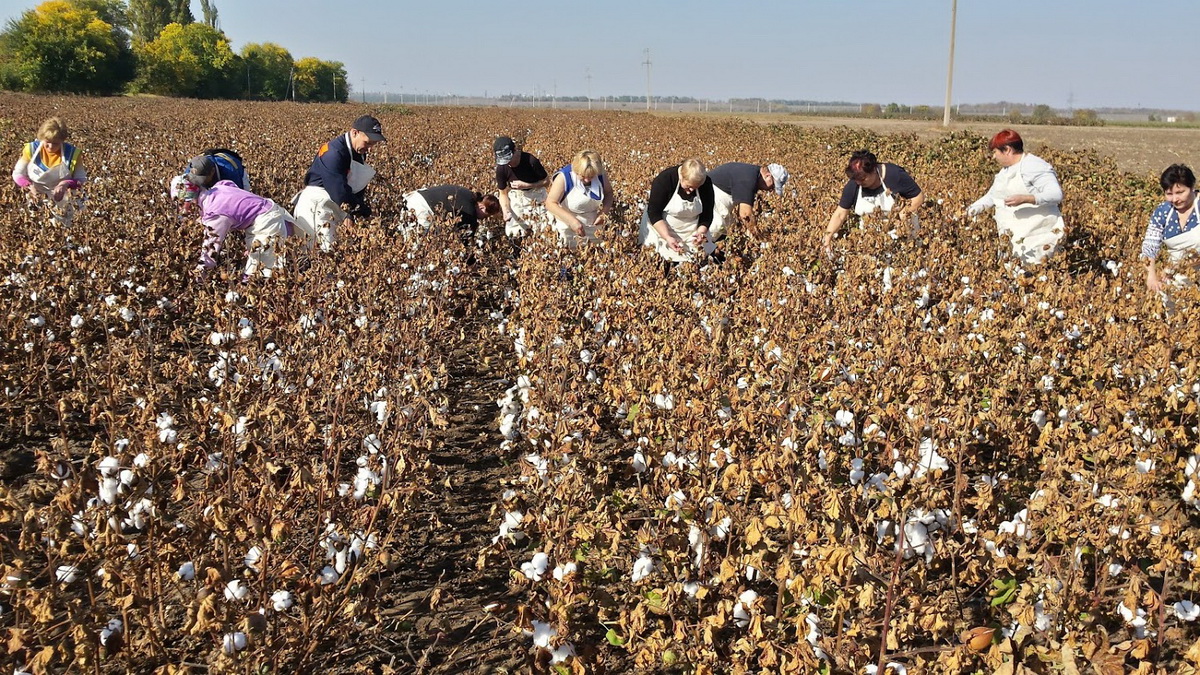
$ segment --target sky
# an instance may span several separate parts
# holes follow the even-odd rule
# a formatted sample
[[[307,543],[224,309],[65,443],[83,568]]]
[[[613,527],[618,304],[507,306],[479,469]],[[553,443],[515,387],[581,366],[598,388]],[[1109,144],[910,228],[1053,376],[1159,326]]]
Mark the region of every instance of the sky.
[[[249,42],[274,42],[287,48],[295,58],[309,56],[344,62],[354,91],[428,94],[578,96],[645,95],[646,89],[645,48],[650,48],[652,94],[715,99],[754,98],[941,105],[945,97],[952,0],[766,0],[762,1],[694,0],[684,3],[655,0],[618,0],[522,3],[489,1],[215,0],[221,26],[237,51]],[[959,3],[952,103],[1044,103],[1057,108],[1141,107],[1200,111],[1200,87],[1195,86],[1194,66],[1199,22],[1181,3],[1156,4],[1135,0],[963,0]],[[0,17],[12,18],[37,4],[31,0],[0,0]]]

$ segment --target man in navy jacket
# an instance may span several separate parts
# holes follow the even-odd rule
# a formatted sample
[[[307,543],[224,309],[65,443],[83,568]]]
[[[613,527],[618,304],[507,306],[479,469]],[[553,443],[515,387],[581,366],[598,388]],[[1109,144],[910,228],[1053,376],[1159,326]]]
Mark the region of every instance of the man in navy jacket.
[[[316,155],[305,177],[306,186],[297,197],[294,210],[297,227],[302,234],[321,244],[322,250],[329,250],[335,240],[338,226],[352,226],[354,216],[368,217],[372,212],[365,198],[365,189],[375,172],[366,163],[366,155],[371,147],[385,141],[379,120],[371,116],[365,115],[355,120],[349,131],[323,144]]]

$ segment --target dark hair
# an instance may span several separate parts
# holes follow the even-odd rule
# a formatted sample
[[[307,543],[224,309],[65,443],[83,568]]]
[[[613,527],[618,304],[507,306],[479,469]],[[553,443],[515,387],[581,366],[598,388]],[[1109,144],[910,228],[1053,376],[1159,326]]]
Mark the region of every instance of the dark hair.
[[[484,212],[485,216],[493,216],[501,212],[501,206],[499,200],[495,195],[483,195],[476,192],[476,202],[480,204]]]
[[[853,180],[861,180],[878,169],[878,162],[876,157],[872,152],[865,150],[862,150],[852,153],[845,172],[848,177]]]
[[[1187,165],[1181,164],[1172,164],[1161,174],[1160,181],[1161,186],[1164,192],[1171,188],[1173,185],[1180,184],[1190,189],[1194,189],[1196,182],[1195,176],[1193,172]]]
[[[1024,152],[1023,147],[1023,141],[1020,135],[1012,129],[1004,129],[996,134],[991,140],[989,144],[989,150],[1002,150],[1006,147],[1010,147],[1015,153],[1020,154]]]

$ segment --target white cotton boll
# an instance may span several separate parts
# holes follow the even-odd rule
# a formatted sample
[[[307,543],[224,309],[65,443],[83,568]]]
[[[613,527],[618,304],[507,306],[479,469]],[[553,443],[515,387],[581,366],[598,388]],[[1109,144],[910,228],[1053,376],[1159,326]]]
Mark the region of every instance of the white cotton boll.
[[[122,320],[128,322],[132,321],[136,315],[129,307],[124,307],[119,311],[119,315]]]
[[[818,453],[818,467],[820,471],[824,472],[828,470],[828,461],[827,456],[824,449],[820,449]]]
[[[64,565],[57,567],[55,574],[56,581],[65,585],[72,583],[80,577],[80,571],[78,567],[71,565]]]
[[[654,569],[654,563],[652,558],[644,553],[639,556],[634,565],[631,576],[631,581],[636,584],[650,575]]]
[[[252,326],[247,325],[240,328],[238,333],[238,337],[243,340],[248,339],[252,337],[254,333]]]
[[[1185,621],[1192,622],[1200,617],[1200,606],[1188,600],[1183,600],[1173,604],[1173,610],[1177,617]]]
[[[363,439],[362,444],[365,450],[371,454],[376,454],[380,452],[382,445],[380,440],[376,434],[370,434]]]
[[[660,409],[671,410],[675,407],[675,400],[672,394],[656,394],[654,400],[655,405]]]
[[[100,633],[100,641],[102,645],[107,646],[110,640],[115,636],[120,636],[123,632],[123,623],[121,619],[114,618],[109,621]],[[14,675],[19,671],[14,671]]]
[[[749,624],[754,603],[758,600],[758,594],[752,590],[747,590],[739,595],[738,601],[734,607],[733,614],[736,626],[744,628]]]
[[[909,477],[913,472],[912,467],[905,463],[900,461],[896,461],[893,467],[893,472],[897,478],[903,479]]]
[[[163,429],[160,429],[158,435],[160,442],[164,444],[169,445],[176,443],[178,435],[176,430],[171,428],[167,428]]]
[[[686,501],[686,495],[682,490],[678,490],[667,496],[665,500],[665,507],[670,509],[673,508],[680,508]]]
[[[247,644],[247,637],[244,632],[238,631],[239,632],[228,633],[224,635],[222,644],[224,653],[228,655],[232,655],[246,648]]]
[[[533,641],[535,646],[544,649],[549,649],[553,638],[557,636],[557,631],[547,623],[535,620],[531,621]]]
[[[1114,577],[1119,576],[1124,570],[1124,566],[1120,564],[1116,563],[1110,563],[1107,568],[1108,575]]]
[[[108,456],[101,460],[98,465],[98,468],[102,476],[112,476],[118,472],[120,467],[119,460],[112,456]]]
[[[584,349],[579,352],[579,357],[581,362],[585,364],[591,364],[594,358],[594,354],[590,350]]]
[[[224,598],[230,602],[244,599],[249,594],[249,588],[239,579],[235,579],[226,583],[224,590]]]
[[[553,572],[553,578],[560,582],[574,574],[577,570],[577,565],[573,562],[569,562],[563,565],[556,566]]]
[[[192,581],[195,577],[195,564],[190,561],[182,563],[175,574],[183,581]]]
[[[726,516],[709,528],[709,535],[714,539],[720,541],[724,539],[729,533],[731,529],[731,517]]]
[[[640,474],[645,472],[648,467],[644,454],[640,451],[635,452],[632,460],[632,464],[634,471]]]
[[[388,419],[388,403],[385,401],[373,401],[369,407],[369,412],[375,415],[377,423],[381,425]]]
[[[1109,494],[1104,494],[1095,501],[1106,508],[1116,508],[1119,504],[1120,500],[1113,495]]]
[[[138,468],[144,468],[148,465],[150,460],[149,455],[143,452],[138,454],[133,461],[133,465]]]
[[[543,552],[537,552],[530,561],[522,564],[521,569],[522,573],[529,579],[535,582],[540,581],[545,574],[548,564],[548,555]]]
[[[853,413],[847,410],[841,409],[835,413],[835,422],[839,427],[844,428],[851,427],[855,422]]]
[[[133,471],[129,469],[124,469],[119,472],[118,479],[122,486],[131,486],[135,479],[135,475]]]
[[[243,561],[246,567],[256,572],[260,572],[259,564],[262,558],[262,550],[257,546],[252,546],[247,552],[244,557]]]
[[[319,577],[319,583],[322,585],[328,585],[336,583],[340,579],[340,574],[331,566],[325,566],[321,571]]]
[[[1047,424],[1047,415],[1044,410],[1038,409],[1031,416],[1031,422],[1040,430]]]
[[[922,440],[919,447],[920,457],[920,461],[914,476],[916,478],[921,478],[930,472],[938,470],[945,471],[949,469],[948,461],[937,452],[936,447],[936,443],[931,439],[926,438]]]
[[[120,484],[116,478],[107,477],[100,480],[98,486],[99,497],[105,504],[115,504],[118,495]]]
[[[46,322],[44,318],[40,315],[34,317],[29,320],[29,322],[32,326],[36,328],[40,328],[44,326]]]
[[[551,664],[561,663],[576,656],[575,648],[572,643],[565,642],[551,650]]]
[[[851,470],[849,474],[849,480],[852,485],[860,484],[865,476],[864,468],[864,460],[861,458],[855,458],[851,460]]]
[[[272,608],[277,612],[287,611],[293,604],[293,599],[291,593],[286,590],[277,590],[271,596]]]

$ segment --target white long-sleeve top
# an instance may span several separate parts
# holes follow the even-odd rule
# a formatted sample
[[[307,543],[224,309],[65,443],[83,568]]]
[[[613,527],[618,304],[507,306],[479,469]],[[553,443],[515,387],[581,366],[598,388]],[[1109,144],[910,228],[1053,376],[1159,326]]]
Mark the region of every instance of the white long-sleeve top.
[[[992,186],[986,194],[970,206],[986,209],[1002,203],[1008,195],[998,194],[998,186],[1004,184],[1013,172],[1019,171],[1028,193],[1034,196],[1036,206],[1047,204],[1061,204],[1063,194],[1054,169],[1049,163],[1037,156],[1026,152],[1018,163],[1001,169],[997,174]]]

